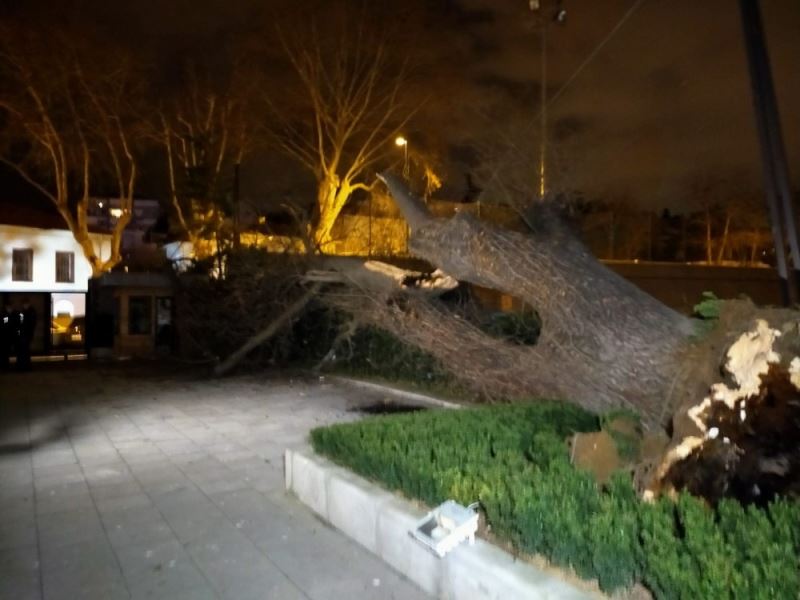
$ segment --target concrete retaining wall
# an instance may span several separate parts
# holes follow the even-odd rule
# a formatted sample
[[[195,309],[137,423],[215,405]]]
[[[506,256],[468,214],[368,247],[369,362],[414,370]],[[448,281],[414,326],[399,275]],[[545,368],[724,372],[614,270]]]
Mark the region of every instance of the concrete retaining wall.
[[[651,295],[668,305],[689,315],[694,305],[700,302],[703,291],[712,291],[720,298],[726,299],[746,295],[758,305],[778,305],[781,301],[779,280],[775,269],[762,268],[711,266],[674,263],[636,263],[607,261],[606,265]]]
[[[375,554],[434,597],[449,600],[521,600],[546,599],[581,600],[601,596],[580,589],[525,562],[518,561],[507,553],[479,539],[471,547],[466,542],[441,559],[410,537],[409,532],[424,515],[424,511],[321,457],[311,452],[287,450],[285,454],[285,487],[320,517]]]

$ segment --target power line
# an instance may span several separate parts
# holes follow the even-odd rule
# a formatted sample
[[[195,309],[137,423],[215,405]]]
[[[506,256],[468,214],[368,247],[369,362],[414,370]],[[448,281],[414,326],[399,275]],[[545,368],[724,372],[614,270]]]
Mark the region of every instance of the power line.
[[[609,32],[604,39],[600,41],[584,60],[549,100],[545,98],[539,112],[527,127],[525,133],[529,132],[545,113],[548,107],[552,105],[583,71],[624,25],[643,4],[647,0],[636,0],[628,9]],[[487,183],[490,183],[496,179],[499,170],[502,163],[498,163],[492,172],[492,174]],[[507,151],[506,155],[510,154],[516,148],[512,147]],[[545,83],[543,80],[540,84],[544,87]],[[542,134],[544,137],[544,130]]]
[[[552,105],[582,72],[585,68],[609,42],[614,36],[643,4],[647,0],[636,0],[606,36],[590,53],[587,57],[577,68],[551,98],[547,99],[547,105]],[[537,120],[541,114],[545,109],[543,106],[535,120]]]

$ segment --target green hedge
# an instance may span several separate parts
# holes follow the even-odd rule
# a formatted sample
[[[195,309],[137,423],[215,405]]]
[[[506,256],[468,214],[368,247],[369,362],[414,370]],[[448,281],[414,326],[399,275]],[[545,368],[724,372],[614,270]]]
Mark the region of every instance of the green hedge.
[[[364,476],[433,506],[451,497],[465,505],[479,499],[493,533],[512,542],[519,551],[542,554],[556,564],[571,567],[583,578],[597,578],[602,589],[608,591],[640,581],[659,598],[799,598],[800,505],[782,499],[765,510],[744,507],[725,500],[714,511],[695,498],[683,495],[677,503],[664,499],[649,505],[638,500],[627,475],[619,474],[602,490],[591,476],[572,467],[564,439],[573,432],[598,430],[599,418],[570,405],[548,402],[453,411],[433,411],[367,419],[360,422],[315,429],[310,436],[315,450]]]

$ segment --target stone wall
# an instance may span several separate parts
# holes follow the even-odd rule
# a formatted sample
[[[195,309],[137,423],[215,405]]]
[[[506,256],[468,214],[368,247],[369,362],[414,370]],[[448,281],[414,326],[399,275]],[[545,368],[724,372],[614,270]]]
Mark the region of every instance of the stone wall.
[[[643,263],[603,261],[607,266],[662,302],[684,314],[691,314],[693,306],[700,302],[703,292],[710,291],[724,299],[745,295],[759,305],[777,305],[781,302],[779,279],[774,269],[765,268],[712,266],[678,263]],[[485,305],[501,310],[519,309],[519,301],[507,295],[476,287],[474,292]]]

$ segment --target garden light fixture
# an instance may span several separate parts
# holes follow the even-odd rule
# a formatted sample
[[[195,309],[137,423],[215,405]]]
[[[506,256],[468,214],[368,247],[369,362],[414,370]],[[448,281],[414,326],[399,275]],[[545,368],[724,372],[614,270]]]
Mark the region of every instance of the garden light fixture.
[[[429,513],[418,522],[413,530],[408,533],[431,550],[441,558],[465,539],[469,539],[470,544],[473,544],[478,524],[478,514],[476,510],[478,502],[465,507],[452,500],[447,500]]]

